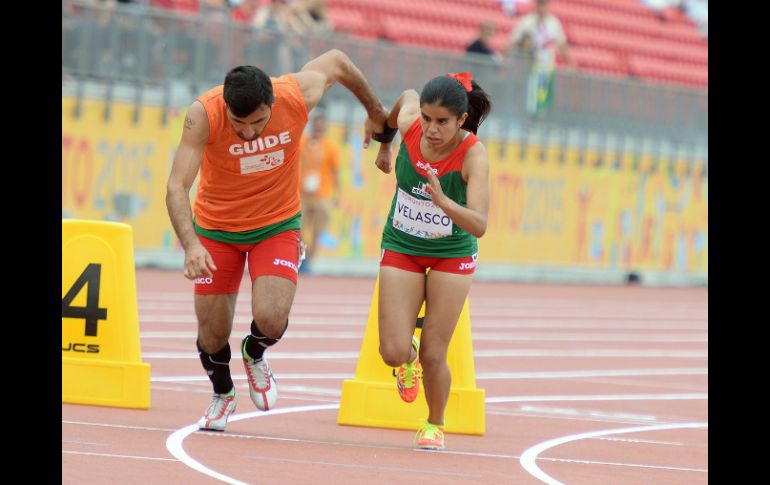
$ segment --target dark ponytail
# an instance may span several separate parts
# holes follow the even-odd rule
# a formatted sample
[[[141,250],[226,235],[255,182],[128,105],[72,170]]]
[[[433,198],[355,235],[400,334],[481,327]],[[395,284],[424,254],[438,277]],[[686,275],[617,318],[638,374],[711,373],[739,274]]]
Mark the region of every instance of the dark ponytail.
[[[479,84],[472,80],[472,90],[467,92],[468,100],[468,117],[462,127],[476,135],[479,127],[491,112],[492,104],[490,96],[483,90]]]
[[[446,108],[458,117],[467,112],[468,116],[462,128],[475,134],[481,124],[491,112],[492,104],[489,95],[474,81],[470,79],[471,90],[467,91],[462,83],[457,79],[446,75],[435,77],[426,83],[420,95],[420,105],[426,103],[430,104],[437,103],[441,106]]]

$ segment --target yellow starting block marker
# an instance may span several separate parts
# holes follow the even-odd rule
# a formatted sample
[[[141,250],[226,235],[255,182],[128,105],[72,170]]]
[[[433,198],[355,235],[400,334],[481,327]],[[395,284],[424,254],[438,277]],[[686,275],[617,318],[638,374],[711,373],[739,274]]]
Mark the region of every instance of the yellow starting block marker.
[[[394,369],[384,363],[379,353],[378,314],[378,278],[376,284],[354,379],[343,381],[337,424],[400,429],[416,430],[428,416],[428,408],[422,384],[417,399],[411,403],[402,402],[397,390]],[[448,348],[447,360],[452,376],[452,382],[445,412],[445,431],[452,433],[483,435],[485,431],[485,391],[476,387],[468,302],[467,298]],[[417,317],[424,317],[425,309],[424,303]],[[421,328],[416,328],[416,335],[421,335]]]
[[[133,243],[131,226],[120,223],[62,219],[62,403],[70,403],[148,409],[150,405],[150,365],[141,362]]]

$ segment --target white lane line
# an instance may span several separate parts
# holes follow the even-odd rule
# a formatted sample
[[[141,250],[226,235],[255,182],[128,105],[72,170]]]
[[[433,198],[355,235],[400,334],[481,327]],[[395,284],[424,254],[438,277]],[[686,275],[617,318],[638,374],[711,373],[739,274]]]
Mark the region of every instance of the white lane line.
[[[91,442],[87,441],[71,440],[66,440],[62,439],[62,443],[65,444],[76,444],[83,445],[100,446],[104,446],[108,444],[104,442]]]
[[[708,393],[695,393],[693,394],[629,394],[607,395],[552,395],[530,396],[507,396],[491,397],[486,399],[486,403],[519,402],[535,402],[558,401],[621,401],[644,400],[708,400]]]
[[[528,306],[549,306],[573,308],[585,308],[580,303],[584,296],[554,297],[550,295],[536,296],[488,296],[471,294],[470,299],[470,305],[483,303],[485,305],[500,301],[510,307],[512,301],[517,305]],[[311,292],[301,285],[295,299],[305,302],[324,302],[332,304],[345,304],[351,301],[351,294],[323,294]],[[184,300],[192,302],[193,298],[193,293],[191,288],[189,291],[138,291],[139,300],[169,301],[174,300]],[[691,308],[702,311],[708,308],[707,291],[704,288],[702,298],[699,292],[697,299],[688,298],[687,300],[677,304],[677,309],[684,310]],[[614,298],[596,298],[592,295],[592,308],[623,308],[628,306]],[[372,278],[367,284],[371,285],[359,294],[353,294],[354,297],[366,296],[368,300],[372,298],[376,280]],[[251,293],[247,290],[239,291],[239,297],[249,297]],[[180,275],[178,280],[186,282]],[[248,284],[248,278],[244,278],[244,283]],[[356,284],[355,288],[362,288]]]
[[[180,429],[171,434],[166,441],[166,448],[178,459],[188,466],[199,472],[221,481],[235,485],[249,485],[206,467],[189,456],[184,450],[182,443],[186,437],[198,431],[197,423]],[[229,418],[233,422],[254,417],[264,417],[273,415],[339,409],[339,403],[314,406],[303,406],[266,411],[259,411],[234,415]],[[670,424],[644,427],[640,428],[622,428],[618,430],[601,431],[576,435],[572,435],[573,439],[580,439],[613,434],[629,433],[634,432],[628,430],[636,430],[653,431],[657,429],[673,429],[690,427],[708,427],[708,422],[703,426],[699,423],[695,424],[700,426],[690,426],[694,423],[685,424]],[[603,464],[635,466],[653,468],[688,470],[684,468],[663,467],[654,465],[642,465],[600,462],[592,462],[576,460],[576,463]],[[514,458],[516,457],[503,455],[479,454],[466,452],[450,452],[444,454],[460,454],[481,456]],[[519,461],[533,459],[537,457],[536,453],[531,459],[532,451],[529,456],[525,454],[519,457]],[[292,439],[287,439],[292,441],[303,442],[306,440]],[[560,459],[542,458],[546,460],[562,460]],[[535,446],[529,450],[534,450],[539,454]],[[229,435],[219,435],[225,437]],[[540,470],[535,465],[535,469]],[[485,401],[490,402],[489,398]],[[551,443],[547,442],[540,445]]]
[[[140,456],[126,455],[112,454],[102,453],[82,452],[76,451],[62,450],[62,454],[78,455],[93,456],[114,458],[135,459],[143,460],[162,461],[171,461],[175,462],[180,461],[176,459],[157,457],[150,457]]]
[[[474,358],[513,357],[563,357],[586,358],[708,358],[708,351],[704,350],[673,349],[667,350],[655,349],[528,349],[502,349],[498,350],[474,350]],[[359,351],[345,352],[282,352],[277,351],[269,353],[271,360],[290,359],[312,360],[337,359],[358,359],[360,355]],[[143,352],[142,357],[148,359],[185,359],[198,360],[199,356],[192,352]]]
[[[589,438],[593,438],[602,436],[673,429],[700,428],[708,428],[708,423],[699,423],[694,423],[665,424],[648,426],[632,427],[604,430],[575,434],[554,439],[543,442],[529,448],[521,455],[520,462],[521,466],[529,473],[538,479],[550,485],[565,485],[541,470],[536,463],[539,454],[546,450],[565,443]]]
[[[574,463],[596,465],[620,466],[644,468],[663,469],[668,470],[693,472],[708,473],[708,469],[677,467],[655,465],[633,464],[612,462],[580,460],[576,459],[552,458],[546,458],[538,457],[538,459],[547,461],[556,462]],[[561,482],[553,482],[557,484]]]
[[[594,439],[603,441],[626,442],[631,443],[654,444],[668,445],[677,446],[685,446],[685,443],[680,442],[676,442],[653,440],[636,439],[628,438],[604,437],[599,437],[597,438],[591,438]],[[687,446],[693,446],[692,444]]]
[[[471,306],[480,306],[485,307],[498,303],[506,307],[515,306],[524,308],[539,307],[545,307],[568,310],[585,307],[581,302],[584,298],[580,296],[563,298],[555,297],[549,295],[540,297],[511,296],[486,296],[473,294],[469,296]],[[373,297],[374,281],[372,279],[371,290],[357,294],[322,294],[318,292],[307,292],[301,285],[295,298],[297,302],[336,305],[357,304],[355,298],[367,297],[367,306]],[[178,301],[193,302],[193,294],[192,289],[188,292],[138,291],[138,299],[142,301],[173,302]],[[702,300],[694,301],[683,301],[677,304],[675,310],[677,315],[690,311],[707,311],[708,307],[707,295],[704,293]],[[613,298],[591,300],[591,308],[604,310],[615,309],[620,310],[628,306],[626,302]],[[239,291],[239,297],[250,297],[249,290]],[[632,300],[630,304],[639,304],[639,307],[649,310],[649,307]]]
[[[590,377],[608,377],[631,376],[666,376],[689,375],[708,375],[708,368],[644,368],[640,369],[624,369],[564,371],[543,371],[521,372],[481,372],[476,374],[476,379],[486,380],[507,379],[546,379],[551,378],[556,379]]]
[[[574,334],[563,333],[531,334],[525,334],[494,332],[477,332],[472,335],[473,341],[553,341],[576,342],[686,342],[694,343],[708,342],[708,335],[688,333],[676,335],[670,333],[662,334],[636,334],[628,333],[606,334],[592,334],[588,333]],[[359,332],[329,331],[302,331],[289,328],[285,336],[291,339],[337,339],[360,340],[364,333],[363,329]],[[145,331],[140,333],[140,339],[193,339],[197,337],[197,331]]]
[[[176,431],[176,429],[170,428],[145,427],[141,426],[129,425],[114,424],[100,423],[77,421],[67,420],[62,420],[62,424],[66,424],[88,426],[108,427],[111,428],[126,429],[137,430],[156,431],[171,432]]]
[[[592,410],[586,410],[571,408],[557,408],[551,407],[523,405],[519,407],[521,411],[526,412],[544,414],[550,414],[566,416],[574,416],[583,417],[616,419],[640,421],[644,422],[657,421],[656,415],[647,415],[628,413],[609,412]]]
[[[507,349],[491,350],[483,349],[474,351],[474,357],[587,357],[594,358],[599,357],[622,358],[704,358],[709,356],[707,350],[665,349]]]
[[[453,476],[460,477],[478,478],[482,476],[481,474],[473,473],[446,472],[441,470],[431,469],[423,469],[403,467],[392,467],[369,465],[362,465],[346,463],[308,460],[301,460],[281,458],[276,458],[258,457],[251,454],[248,458],[259,460],[303,464],[334,466],[349,468],[383,471],[388,472],[403,473],[408,472],[435,475]]]
[[[297,360],[330,359],[357,359],[360,352],[276,352],[269,352],[270,360],[289,359]],[[148,359],[191,359],[198,360],[199,356],[195,353],[187,352],[142,352],[142,357]]]
[[[193,424],[180,429],[170,435],[166,441],[166,446],[171,454],[188,466],[206,475],[233,485],[249,485],[237,480],[206,467],[189,456],[185,451],[182,445],[183,440],[188,436],[198,430],[198,424]],[[334,409],[338,409],[339,403],[335,404],[304,406],[279,409],[267,411],[260,411],[233,415],[229,418],[229,422],[233,422],[254,417],[261,417],[284,414]]]
[[[491,408],[487,408],[486,413],[489,415],[494,415],[514,417],[534,418],[539,419],[552,419],[564,421],[569,421],[590,422],[619,424],[630,425],[644,425],[649,424],[649,421],[639,421],[631,419],[621,419],[599,418],[579,417],[559,415],[541,414],[534,414],[511,411],[499,410]],[[692,418],[685,420],[665,420],[665,422],[679,422],[688,421]]]
[[[667,376],[690,375],[708,375],[708,368],[663,368],[653,369],[626,369],[567,371],[503,372],[481,372],[476,374],[476,380],[545,379],[564,379],[586,377],[632,376]],[[279,375],[281,380],[337,380],[352,379],[355,374],[337,373],[283,373]],[[151,382],[209,382],[208,376],[202,375],[192,376],[151,376]],[[245,374],[232,374],[232,380],[246,380]],[[646,385],[658,385],[653,382]]]
[[[641,323],[634,323],[618,320],[614,323],[598,323],[591,321],[587,321],[579,323],[562,321],[531,321],[526,319],[506,320],[487,319],[478,317],[472,317],[472,329],[502,329],[506,330],[527,328],[542,329],[566,329],[573,331],[584,329],[594,330],[598,329],[611,330],[644,330],[707,331],[707,325],[691,325],[655,322]],[[291,328],[298,326],[324,327],[335,326],[347,326],[359,328],[366,325],[367,319],[367,314],[362,314],[354,317],[338,315],[297,315],[291,314],[289,318]],[[194,314],[187,315],[173,314],[145,314],[140,312],[139,317],[140,325],[157,324],[181,324],[194,327],[196,320]],[[252,318],[250,313],[235,313],[234,328],[248,328]]]
[[[707,381],[701,384],[693,384],[677,382],[666,380],[658,380],[622,379],[617,378],[613,379],[605,378],[581,378],[579,379],[574,379],[573,382],[585,382],[593,384],[609,384],[613,386],[644,388],[648,388],[653,387],[657,389],[673,389],[680,392],[691,391],[708,391]]]
[[[336,388],[318,388],[315,392],[311,389],[303,388],[296,388],[292,386],[282,385],[282,399],[293,401],[302,401],[322,403],[331,403],[339,401],[340,393],[340,389]],[[152,391],[161,391],[202,394],[211,395],[211,389],[210,385],[199,387],[170,386],[156,383],[151,386]],[[245,383],[242,385],[237,385],[239,391],[248,392],[248,387]],[[320,396],[330,396],[325,398]]]
[[[531,318],[541,320],[563,319],[568,320],[601,320],[693,322],[707,320],[709,315],[700,308],[693,308],[693,311],[673,314],[664,310],[649,312],[630,312],[628,307],[605,308],[586,311],[586,307],[576,306],[569,308],[555,308],[549,303],[525,307],[509,302],[508,304],[495,307],[471,304],[470,309],[472,317],[485,316],[514,320]],[[354,303],[350,301],[340,304],[326,301],[310,302],[297,299],[292,305],[291,312],[296,315],[302,314],[323,315],[358,314],[367,316],[372,306],[368,303]],[[156,312],[181,312],[191,315],[192,300],[175,302],[153,302],[139,298],[138,303],[139,312],[151,311]],[[246,313],[251,311],[250,300],[251,296],[247,294],[235,304],[235,313]]]
[[[708,342],[708,334],[702,333],[687,333],[675,334],[669,333],[659,334],[647,333],[643,334],[637,333],[611,333],[603,334],[581,333],[562,333],[531,334],[492,332],[473,332],[472,337],[474,341],[548,341],[583,342],[682,342],[699,343]]]
[[[362,448],[387,449],[404,450],[403,446],[395,446],[333,441],[280,437],[260,435],[250,435],[240,434],[236,432],[216,433],[196,431],[195,435],[217,438],[229,438],[292,442]],[[178,429],[168,428],[158,428],[137,426],[62,420],[62,423],[84,426],[89,426],[161,432],[174,432]],[[636,443],[687,446],[692,447],[701,445],[662,441],[624,438],[616,438],[601,437],[592,439]],[[453,450],[444,450],[441,454],[450,454],[498,458],[519,459],[519,456],[476,452],[468,452]],[[541,416],[522,413],[513,413],[489,411],[488,414],[512,416],[533,417],[538,418]],[[602,422],[624,422],[616,420],[588,419],[579,419],[583,421]],[[563,419],[575,419],[556,416],[545,416]],[[66,441],[62,442],[75,443],[85,443],[74,441]],[[549,460],[549,458],[537,457],[541,460]],[[338,405],[338,400],[331,403]]]
[[[314,380],[340,380],[354,378],[353,374],[333,374],[281,374],[277,376],[281,380],[297,380],[301,379]],[[197,375],[193,376],[151,376],[151,382],[196,382],[200,381],[210,382],[209,376],[204,375]],[[234,380],[246,380],[246,374],[232,374],[231,377]]]

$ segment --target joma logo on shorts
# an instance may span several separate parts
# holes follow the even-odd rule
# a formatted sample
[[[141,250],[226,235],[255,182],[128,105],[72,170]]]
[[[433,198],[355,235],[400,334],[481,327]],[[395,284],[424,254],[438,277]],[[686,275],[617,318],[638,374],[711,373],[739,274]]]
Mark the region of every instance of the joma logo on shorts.
[[[212,284],[214,280],[210,277],[199,277],[194,280],[195,285],[196,284]]]
[[[459,269],[459,270],[463,270],[475,268],[477,265],[477,253],[472,254],[472,262],[464,262],[460,264]]]
[[[293,263],[289,261],[281,259],[276,258],[273,262],[274,265],[283,266],[284,266],[288,267],[292,269],[296,272],[298,272],[298,270],[297,266]]]

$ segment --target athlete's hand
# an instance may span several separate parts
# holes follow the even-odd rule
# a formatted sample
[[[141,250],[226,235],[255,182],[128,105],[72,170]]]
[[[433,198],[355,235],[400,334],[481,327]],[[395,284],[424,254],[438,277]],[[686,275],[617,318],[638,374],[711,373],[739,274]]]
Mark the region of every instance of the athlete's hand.
[[[381,144],[377,155],[375,161],[376,167],[386,174],[391,172],[392,168],[392,152],[390,143],[385,144]]]
[[[426,164],[426,170],[427,178],[429,183],[426,187],[427,191],[431,194],[431,199],[434,205],[442,209],[447,198],[442,189],[439,179],[433,172],[430,164]]]
[[[197,243],[185,251],[184,276],[191,280],[203,276],[212,277],[212,271],[218,270],[209,253],[202,244]]]
[[[370,142],[372,138],[375,133],[382,133],[384,129],[384,124],[381,122],[375,122],[372,118],[368,117],[365,121],[364,126],[364,135],[363,146],[365,149],[369,147]]]

